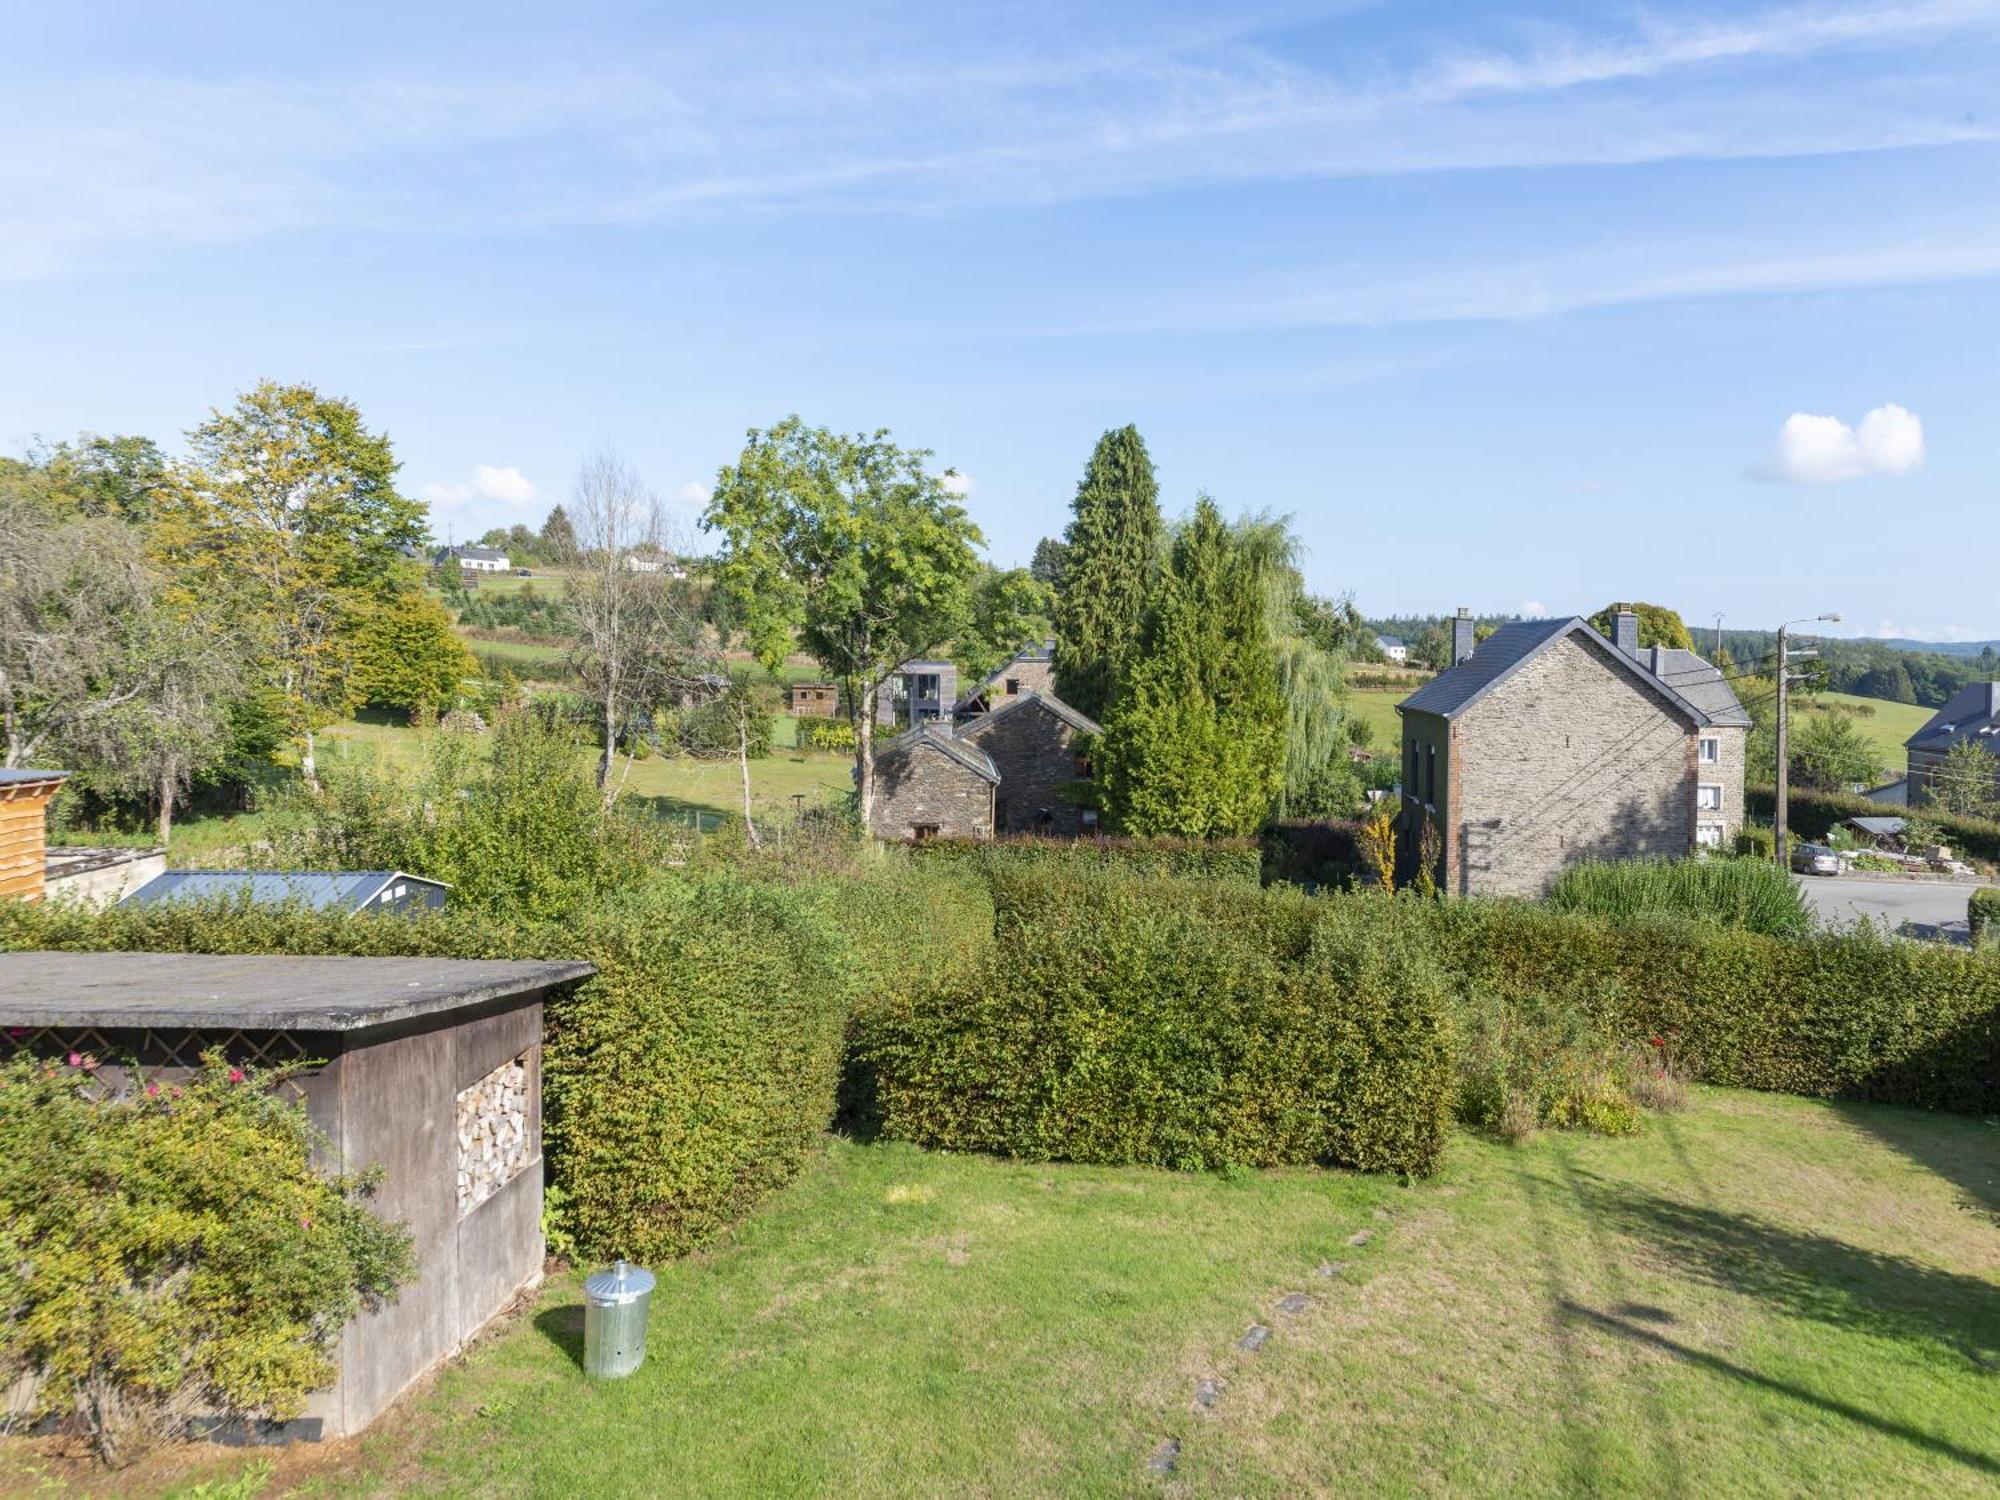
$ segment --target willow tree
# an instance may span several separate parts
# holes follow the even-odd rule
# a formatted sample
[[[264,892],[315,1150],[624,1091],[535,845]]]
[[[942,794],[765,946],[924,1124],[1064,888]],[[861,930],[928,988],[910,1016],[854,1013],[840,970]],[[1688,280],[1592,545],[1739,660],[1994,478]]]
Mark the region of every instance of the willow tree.
[[[1284,780],[1280,806],[1301,799],[1345,750],[1345,658],[1315,639],[1315,628],[1329,607],[1308,595],[1298,563],[1303,547],[1290,529],[1290,517],[1261,513],[1240,518],[1231,528],[1231,540],[1258,581],[1266,633],[1270,641],[1279,693],[1285,705]]]
[[[1055,678],[1058,695],[1088,716],[1103,718],[1136,647],[1153,580],[1158,571],[1162,529],[1155,472],[1139,431],[1130,425],[1103,433],[1090,459],[1073,501],[1073,518],[1064,537],[1056,618]]]

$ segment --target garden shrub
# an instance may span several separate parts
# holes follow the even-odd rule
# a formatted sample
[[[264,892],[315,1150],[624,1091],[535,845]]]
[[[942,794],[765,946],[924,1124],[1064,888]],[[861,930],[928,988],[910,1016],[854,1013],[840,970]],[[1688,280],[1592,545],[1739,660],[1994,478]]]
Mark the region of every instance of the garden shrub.
[[[1710,924],[1780,936],[1800,937],[1813,932],[1817,923],[1806,896],[1788,874],[1771,862],[1710,858],[1671,860],[1587,861],[1566,868],[1549,891],[1547,903],[1556,909],[1625,920],[1643,915],[1673,914]]]
[[[155,1438],[182,1435],[194,1419],[284,1419],[297,1415],[307,1393],[331,1383],[339,1331],[362,1307],[378,1307],[415,1272],[407,1231],[383,1221],[364,1202],[373,1175],[329,1176],[313,1169],[309,1157],[328,1146],[309,1125],[303,1107],[272,1092],[289,1072],[232,1069],[211,1052],[198,1073],[164,1085],[133,1073],[121,1095],[97,1075],[98,1060],[74,1054],[53,1060],[21,1055],[0,1066],[0,1385],[25,1376],[33,1391],[26,1418],[66,1414],[105,1462],[126,1462]]]
[[[1188,839],[1170,837],[1148,838],[1104,837],[1071,839],[1022,835],[999,840],[935,839],[911,847],[922,861],[966,863],[990,875],[1045,870],[1052,875],[1087,867],[1117,868],[1127,873],[1255,884],[1261,881],[1263,853],[1258,841],[1248,838]]]
[[[1457,1117],[1471,1128],[1519,1142],[1536,1128],[1583,1129],[1606,1135],[1630,1134],[1640,1129],[1639,1104],[1630,1085],[1633,1062],[1627,1047],[1613,1040],[1575,1009],[1534,1001],[1498,1002],[1484,998],[1461,1003],[1459,1017]]]
[[[1450,1114],[1451,1068],[1444,977],[1424,952],[1419,929],[1366,902],[1330,902],[1223,882],[1134,877],[1126,872],[1046,867],[995,875],[996,934],[990,961],[965,982],[924,988],[880,1020],[868,1042],[868,1061],[878,1072],[884,1133],[922,1144],[1032,1158],[1201,1169],[1233,1164],[1333,1163],[1364,1169],[1428,1173],[1438,1166]]]
[[[799,741],[806,748],[825,751],[853,752],[856,741],[854,726],[849,720],[819,717],[800,720]]]
[[[1985,948],[2000,943],[2000,888],[1987,887],[1971,891],[1968,900],[1968,920],[1972,942],[1975,948]]]
[[[1514,901],[1455,901],[1428,905],[1392,903],[1430,929],[1434,950],[1462,993],[1481,993],[1519,1004],[1546,1000],[1575,1008],[1622,1042],[1661,1038],[1694,1062],[1695,1076],[1712,1083],[1822,1097],[1839,1096],[1978,1114],[2000,1111],[2000,964],[1961,949],[1889,938],[1867,925],[1792,940],[1661,916],[1617,922]]]
[[[580,959],[597,965],[597,976],[549,999],[544,1062],[545,1147],[567,1234],[586,1257],[659,1260],[701,1244],[793,1174],[832,1115],[845,1023],[863,977],[840,930],[827,918],[824,892],[720,876],[659,881],[626,898],[601,900],[554,922],[509,920],[497,914],[446,910],[417,920],[359,920],[295,908],[231,903],[123,908],[93,914],[65,905],[0,904],[0,948]]]

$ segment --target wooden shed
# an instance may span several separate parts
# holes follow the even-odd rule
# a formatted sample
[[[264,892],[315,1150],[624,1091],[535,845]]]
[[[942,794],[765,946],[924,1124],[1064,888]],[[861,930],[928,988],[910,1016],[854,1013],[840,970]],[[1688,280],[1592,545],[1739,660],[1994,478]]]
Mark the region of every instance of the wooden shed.
[[[41,900],[45,889],[46,829],[47,808],[69,773],[60,771],[31,769],[0,769],[0,899]]]

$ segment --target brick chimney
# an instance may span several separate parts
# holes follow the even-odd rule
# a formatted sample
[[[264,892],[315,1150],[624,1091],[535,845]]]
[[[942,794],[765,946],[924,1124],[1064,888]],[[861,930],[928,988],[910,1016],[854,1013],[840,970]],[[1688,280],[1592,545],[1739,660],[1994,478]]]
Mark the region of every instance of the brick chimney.
[[[45,891],[46,839],[46,810],[69,773],[50,770],[0,769],[0,899],[41,900]]]
[[[1639,651],[1638,617],[1633,611],[1621,610],[1614,615],[1613,645],[1629,656],[1637,658]]]
[[[1475,623],[1468,607],[1460,606],[1452,623],[1453,657],[1453,666],[1463,662],[1473,654],[1475,647]]]

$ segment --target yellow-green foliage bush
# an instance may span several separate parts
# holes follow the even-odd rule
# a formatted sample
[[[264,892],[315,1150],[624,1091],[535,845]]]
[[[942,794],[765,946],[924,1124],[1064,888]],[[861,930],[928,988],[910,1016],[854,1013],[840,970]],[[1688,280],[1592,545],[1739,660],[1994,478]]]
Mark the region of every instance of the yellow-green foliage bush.
[[[164,1083],[131,1076],[122,1097],[98,1079],[98,1059],[73,1054],[58,1058],[16,1057],[0,1068],[0,1385],[25,1376],[33,1394],[27,1416],[66,1415],[108,1462],[125,1461],[152,1439],[179,1434],[193,1418],[282,1419],[297,1415],[305,1394],[332,1381],[338,1332],[362,1308],[380,1305],[414,1270],[408,1234],[366,1207],[367,1176],[324,1176],[309,1164],[318,1139],[301,1106],[270,1091],[285,1074],[232,1069],[212,1053],[198,1074]]]
[[[1410,923],[1396,921],[1387,903],[1331,902],[1230,884],[1046,868],[994,877],[997,923],[993,955],[970,979],[916,990],[907,1004],[885,1012],[868,1039],[866,1061],[877,1073],[884,1132],[922,1144],[1027,1157],[1200,1169],[1230,1164],[1330,1163],[1425,1174],[1437,1166],[1446,1135],[1452,1085],[1445,982]]]

